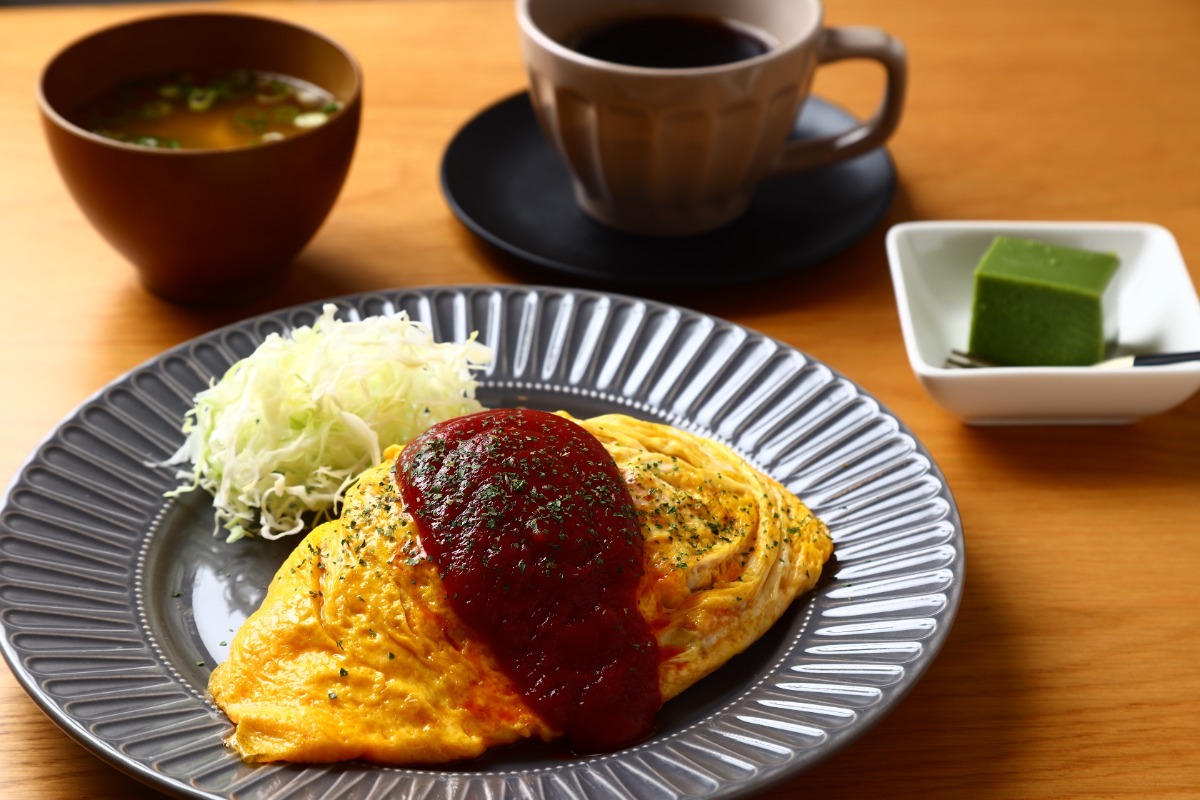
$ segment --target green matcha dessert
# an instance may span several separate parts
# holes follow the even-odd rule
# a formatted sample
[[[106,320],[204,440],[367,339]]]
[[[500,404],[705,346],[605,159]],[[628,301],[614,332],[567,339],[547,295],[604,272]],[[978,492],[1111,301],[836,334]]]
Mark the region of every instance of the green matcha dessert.
[[[1000,365],[1021,366],[1079,366],[1093,364],[1105,358],[1116,342],[1116,294],[1113,278],[1120,264],[1116,254],[1087,251],[1030,240],[997,236],[976,267],[969,349],[971,356]]]

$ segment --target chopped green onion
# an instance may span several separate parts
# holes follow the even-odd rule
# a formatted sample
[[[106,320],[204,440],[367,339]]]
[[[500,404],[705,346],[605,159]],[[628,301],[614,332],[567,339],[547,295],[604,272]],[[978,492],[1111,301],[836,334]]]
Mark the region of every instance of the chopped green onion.
[[[150,101],[143,104],[140,109],[140,117],[147,119],[156,119],[169,115],[173,109],[172,105],[168,102],[164,100]]]
[[[274,104],[282,101],[292,94],[292,90],[289,85],[280,81],[271,81],[258,86],[257,101],[263,104]]]
[[[208,110],[213,104],[217,98],[217,92],[212,89],[193,88],[188,96],[188,106],[191,111],[198,112]]]
[[[244,106],[237,109],[234,116],[235,127],[248,130],[253,133],[261,133],[270,125],[265,110],[250,106]]]
[[[244,70],[237,70],[230,74],[226,80],[212,81],[209,85],[221,99],[242,98],[247,97],[254,91],[251,72]]]
[[[165,99],[177,99],[183,94],[180,86],[176,84],[164,84],[158,88],[158,95]]]
[[[296,116],[292,124],[299,128],[308,129],[318,127],[323,124],[329,119],[328,115],[322,112],[307,112]]]

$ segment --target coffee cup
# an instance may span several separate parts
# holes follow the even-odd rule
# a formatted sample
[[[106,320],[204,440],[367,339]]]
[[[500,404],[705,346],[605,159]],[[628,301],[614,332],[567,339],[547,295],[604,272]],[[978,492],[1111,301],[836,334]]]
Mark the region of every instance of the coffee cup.
[[[759,182],[776,173],[817,168],[860,155],[884,145],[899,123],[905,92],[908,65],[902,43],[877,27],[824,27],[821,0],[517,0],[517,15],[532,104],[542,130],[569,170],[577,203],[592,219],[623,232],[664,237],[700,234],[725,226],[743,215]],[[789,138],[819,64],[854,58],[875,60],[885,68],[886,82],[878,109],[870,119],[844,132],[807,141]]]

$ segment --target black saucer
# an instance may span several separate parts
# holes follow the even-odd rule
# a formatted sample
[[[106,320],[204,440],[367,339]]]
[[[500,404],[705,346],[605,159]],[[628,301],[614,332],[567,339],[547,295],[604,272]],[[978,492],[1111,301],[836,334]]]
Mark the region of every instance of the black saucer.
[[[441,183],[449,205],[461,221],[478,236],[511,255],[548,270],[619,287],[715,287],[742,284],[795,271],[833,257],[866,235],[885,214],[896,188],[895,168],[884,148],[832,166],[768,179],[759,189],[746,216],[718,231],[692,237],[659,239],[621,233],[590,220],[575,204],[567,171],[540,132],[527,94],[519,93],[488,108],[465,125],[448,145],[441,166]],[[857,124],[855,117],[819,98],[810,98],[798,119],[794,135],[800,139],[838,132]]]

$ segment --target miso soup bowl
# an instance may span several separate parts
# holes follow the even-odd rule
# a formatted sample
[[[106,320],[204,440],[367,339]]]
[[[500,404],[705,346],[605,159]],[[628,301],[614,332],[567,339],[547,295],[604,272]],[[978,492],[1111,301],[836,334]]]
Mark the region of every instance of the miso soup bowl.
[[[44,68],[37,87],[43,126],[56,164],[79,207],[104,238],[135,266],[146,289],[169,301],[190,305],[232,304],[263,294],[281,281],[289,266],[321,227],[341,190],[353,156],[361,120],[362,69],[350,52],[324,35],[284,21],[250,15],[226,13],[181,13],[140,19],[95,32],[63,48]],[[68,121],[76,107],[128,81],[173,70],[262,70],[301,79],[330,92],[344,106],[324,124],[280,141],[224,150],[170,150],[123,143],[94,134]]]

